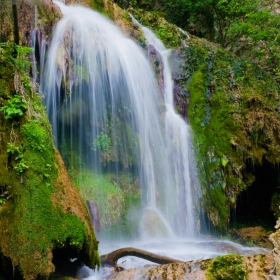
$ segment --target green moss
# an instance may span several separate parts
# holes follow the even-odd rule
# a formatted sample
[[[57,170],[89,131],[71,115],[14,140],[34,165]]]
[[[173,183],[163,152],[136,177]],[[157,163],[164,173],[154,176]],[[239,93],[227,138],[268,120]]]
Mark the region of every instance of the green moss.
[[[278,220],[280,217],[280,208],[279,210],[280,200],[279,187],[276,188],[278,188],[278,192],[273,193],[271,200],[271,203],[270,208],[273,212],[275,216],[276,219]]]
[[[235,280],[240,279],[244,280],[248,279],[247,272],[247,268],[244,263],[244,257],[237,255],[225,255],[227,256],[222,256],[218,257],[212,261],[209,267],[207,268],[206,273],[207,279],[212,280]]]
[[[94,9],[104,14],[106,14],[105,3],[104,5],[104,0],[91,0],[90,6]]]
[[[67,197],[62,195],[60,201],[56,202],[53,197],[59,190],[60,185],[65,188],[72,188],[63,184],[59,178],[59,173],[63,172],[54,148],[51,130],[40,96],[34,92],[32,87],[26,80],[26,75],[24,78],[18,81],[20,88],[24,88],[21,93],[28,106],[28,110],[20,117],[15,116],[7,120],[1,114],[0,119],[1,140],[0,144],[1,154],[5,155],[0,158],[1,175],[0,186],[8,186],[12,199],[0,206],[0,226],[1,232],[0,251],[11,259],[14,266],[24,278],[34,278],[38,276],[48,278],[54,270],[52,262],[52,250],[59,248],[70,248],[89,266],[101,265],[97,250],[97,244],[91,227],[86,217],[83,219],[77,216],[77,212],[87,210],[77,207],[75,211],[70,210],[72,201],[62,202]],[[3,98],[7,99],[15,94],[13,76],[15,68],[11,65],[0,65],[0,80],[3,84],[7,83],[6,91],[1,93]],[[21,170],[18,169],[18,165],[23,159],[27,167]],[[24,73],[24,68],[16,70]],[[69,203],[69,207],[64,207],[64,203]],[[7,44],[7,48],[12,47]],[[9,247],[4,246],[9,243]],[[63,192],[68,191],[64,188]]]
[[[147,27],[151,28],[156,34],[163,42],[167,48],[176,48],[180,46],[182,42],[182,40],[186,40],[186,35],[180,31],[178,29],[176,26],[168,22],[157,13],[145,12],[143,10],[130,8],[129,11],[140,23]]]
[[[30,120],[28,124],[23,125],[23,129],[22,133],[27,140],[27,145],[34,150],[36,149],[40,152],[44,152],[47,148],[51,148],[52,144],[52,142],[48,142],[48,140],[50,140],[48,136],[50,132],[46,128],[41,125],[43,124],[38,123],[38,120]]]
[[[187,93],[189,97],[188,116],[194,132],[194,140],[198,162],[198,167],[204,195],[204,208],[213,224],[220,229],[225,229],[229,221],[230,215],[230,208],[235,206],[237,195],[254,181],[254,177],[245,167],[247,161],[256,164],[261,164],[264,158],[272,163],[279,162],[280,135],[279,126],[280,122],[278,90],[278,86],[271,76],[254,64],[241,61],[222,49],[203,40],[191,38],[188,43],[188,47],[181,48],[179,57],[174,57],[179,61],[178,78],[174,82],[182,88],[187,87]]]
[[[118,178],[113,174],[109,173],[105,174],[91,173],[93,172],[84,170],[84,172],[80,172],[79,175],[73,176],[73,181],[77,186],[82,197],[86,200],[92,200],[96,202],[98,207],[101,227],[103,231],[103,235],[109,235],[110,233],[119,234],[123,236],[131,236],[136,229],[136,224],[134,225],[129,219],[128,215],[131,205],[137,209],[140,205],[140,192],[136,180],[131,176],[127,176],[127,174],[119,174]]]

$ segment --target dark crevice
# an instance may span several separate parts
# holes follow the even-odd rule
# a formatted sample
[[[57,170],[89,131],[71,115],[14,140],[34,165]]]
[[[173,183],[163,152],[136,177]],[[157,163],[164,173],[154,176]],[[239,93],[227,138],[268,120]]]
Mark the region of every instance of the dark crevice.
[[[86,269],[82,269],[86,266],[84,264],[88,262],[88,258],[87,254],[85,254],[83,250],[80,250],[68,244],[61,248],[57,247],[52,251],[53,255],[53,259],[52,261],[55,266],[55,271],[54,276],[55,278],[62,277],[83,278],[89,277],[88,270]],[[82,275],[84,277],[79,277]]]
[[[2,279],[1,277],[3,277],[3,279],[8,279],[22,280],[23,278],[17,267],[15,267],[12,265],[12,261],[8,258],[6,257],[0,252],[0,279]]]
[[[253,166],[248,164],[246,167],[246,171],[252,173],[255,177],[255,181],[245,190],[241,192],[237,198],[236,208],[231,211],[231,227],[248,226],[252,226],[261,225],[268,228],[273,228],[276,222],[276,219],[271,208],[271,203],[273,195],[278,192],[280,193],[278,186],[280,185],[280,181],[279,170],[278,166],[273,165],[266,161],[264,161],[262,165]]]

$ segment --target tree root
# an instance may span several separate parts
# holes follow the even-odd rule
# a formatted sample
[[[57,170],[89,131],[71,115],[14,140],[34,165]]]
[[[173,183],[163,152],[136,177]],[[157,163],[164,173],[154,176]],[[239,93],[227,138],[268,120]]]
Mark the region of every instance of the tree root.
[[[179,263],[183,263],[183,261],[163,256],[156,254],[143,250],[131,247],[126,247],[128,248],[122,248],[101,256],[101,264],[103,265],[107,265],[115,267],[116,271],[120,271],[125,269],[117,264],[118,259],[119,259],[125,256],[133,256],[148,260],[149,261],[159,264]]]

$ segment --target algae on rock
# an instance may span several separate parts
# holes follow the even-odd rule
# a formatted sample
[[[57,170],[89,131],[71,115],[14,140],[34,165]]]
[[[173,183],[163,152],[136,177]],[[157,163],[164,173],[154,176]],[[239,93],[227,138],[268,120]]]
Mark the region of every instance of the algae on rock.
[[[21,48],[10,43],[1,44],[0,51],[0,101],[5,110],[0,115],[0,148],[1,152],[0,163],[0,183],[1,189],[5,189],[8,194],[0,204],[0,229],[1,233],[0,246],[0,273],[11,277],[14,268],[17,278],[35,279],[40,276],[46,278],[50,276],[61,263],[69,258],[76,257],[89,266],[93,268],[101,263],[97,251],[98,243],[95,238],[87,209],[77,191],[70,181],[62,160],[54,145],[50,125],[39,95],[34,89],[26,74],[28,62],[24,60],[24,55]],[[13,115],[9,118],[5,118],[8,112],[9,100],[16,97],[28,106],[23,108],[23,114]],[[63,259],[57,261],[55,257],[63,252]]]

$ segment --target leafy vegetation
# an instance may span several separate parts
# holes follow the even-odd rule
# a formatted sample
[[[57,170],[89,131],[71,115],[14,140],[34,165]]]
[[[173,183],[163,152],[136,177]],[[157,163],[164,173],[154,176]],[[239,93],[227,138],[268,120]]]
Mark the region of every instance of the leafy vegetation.
[[[22,145],[18,146],[13,145],[15,144],[9,143],[8,142],[8,147],[7,152],[11,154],[16,156],[15,159],[17,162],[17,163],[14,167],[14,169],[20,173],[24,172],[28,167],[26,164],[26,159],[25,161],[23,152],[23,147]]]
[[[27,107],[26,101],[24,101],[20,95],[15,95],[15,96],[9,99],[7,105],[0,108],[0,111],[4,111],[5,113],[5,119],[12,119],[15,117],[22,116]]]
[[[106,134],[104,132],[100,132],[95,139],[92,144],[92,147],[94,151],[98,151],[97,150],[110,152],[112,148],[111,138]]]
[[[280,38],[279,34],[280,16],[278,12],[278,4],[270,0],[261,0],[253,1],[247,0],[243,1],[239,0],[202,0],[198,1],[192,0],[170,0],[150,1],[140,0],[135,3],[135,1],[131,1],[115,0],[119,5],[125,8],[131,7],[140,8],[149,12],[158,17],[150,26],[153,28],[155,23],[160,20],[160,17],[164,17],[171,23],[173,23],[194,35],[205,38],[211,41],[219,44],[223,47],[228,49],[240,57],[246,60],[250,60],[267,70],[271,72],[278,81],[280,80],[279,55],[280,51],[279,42]],[[157,35],[169,46],[169,41],[174,39],[169,38],[165,41],[159,33],[156,27]],[[165,38],[170,30],[166,29]]]
[[[32,52],[32,48],[26,47],[22,47],[13,43],[9,42],[5,42],[7,43],[0,43],[0,59],[1,61],[5,66],[10,67],[17,71],[24,71],[22,73],[29,70],[30,65],[30,61],[26,58],[27,54],[29,54]]]

